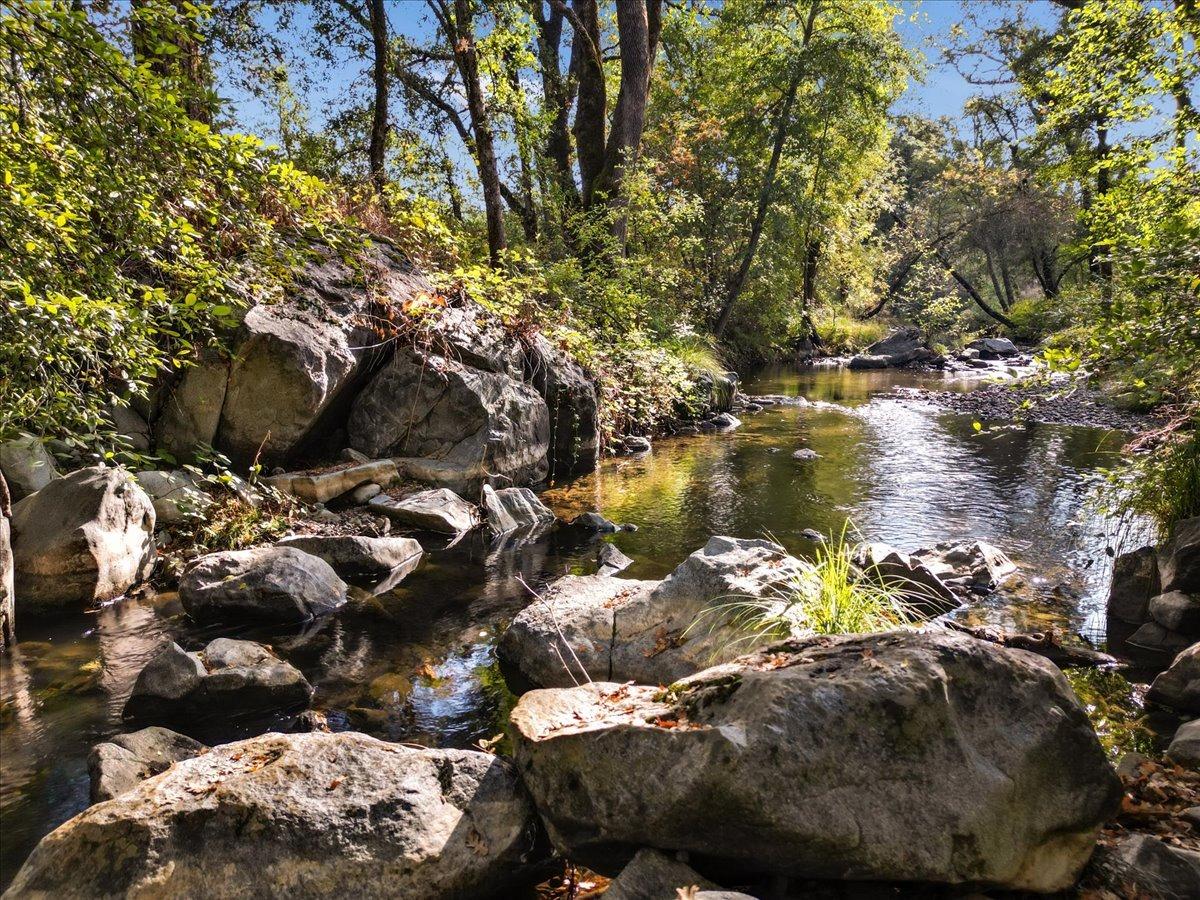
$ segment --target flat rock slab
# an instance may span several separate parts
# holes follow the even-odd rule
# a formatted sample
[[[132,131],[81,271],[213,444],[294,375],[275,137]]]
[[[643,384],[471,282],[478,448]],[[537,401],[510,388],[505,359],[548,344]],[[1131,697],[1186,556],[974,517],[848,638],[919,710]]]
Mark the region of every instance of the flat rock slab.
[[[479,524],[478,509],[447,488],[436,488],[397,499],[384,494],[371,498],[368,505],[373,510],[382,514],[397,523],[419,529],[448,534],[458,534],[471,530]]]
[[[317,733],[289,735],[273,734],[219,746],[76,816],[43,839],[17,874],[8,895],[26,897],[161,896],[172,897],[262,897],[462,898],[500,892],[530,846],[534,829],[531,805],[510,763],[490,754],[459,750],[415,750],[354,733]]]
[[[331,536],[302,535],[282,538],[276,546],[292,547],[322,559],[341,575],[349,577],[393,575],[402,569],[406,574],[416,568],[422,558],[423,548],[414,538],[403,537]]]
[[[151,726],[131,733],[116,735],[111,740],[95,745],[89,754],[88,767],[90,782],[90,798],[93,803],[109,800],[135,787],[143,781],[166,770],[175,763],[195,756],[208,749],[205,745],[187,736],[160,726]]]
[[[1041,657],[945,632],[893,633],[788,642],[687,678],[669,689],[601,682],[574,688],[532,691],[521,698],[511,717],[516,762],[557,850],[599,870],[643,846],[691,853],[693,860],[723,863],[732,870],[816,878],[967,884],[1046,892],[1071,887],[1092,852],[1101,825],[1116,811],[1123,791],[1081,705],[1058,669]]]
[[[323,503],[338,497],[364,484],[374,483],[383,486],[391,484],[398,476],[397,466],[391,459],[371,461],[322,472],[299,472],[270,476],[264,480],[277,489],[312,503]]]

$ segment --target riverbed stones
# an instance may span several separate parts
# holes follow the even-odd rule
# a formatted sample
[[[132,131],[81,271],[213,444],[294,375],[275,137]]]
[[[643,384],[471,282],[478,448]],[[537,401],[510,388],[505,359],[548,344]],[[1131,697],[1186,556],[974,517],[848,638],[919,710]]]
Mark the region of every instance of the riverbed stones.
[[[1177,591],[1200,594],[1200,517],[1180,521],[1175,524],[1172,538],[1164,544],[1159,553],[1159,567],[1163,592]]]
[[[156,527],[163,527],[190,520],[200,519],[213,503],[209,495],[201,489],[195,476],[185,470],[151,470],[137,473],[136,477],[139,483],[152,499],[156,515]]]
[[[180,600],[186,611],[199,623],[252,621],[297,622],[331,613],[347,601],[347,586],[325,560],[294,547],[276,545],[208,554],[197,559],[184,573],[179,586]]]
[[[388,365],[376,374],[354,401],[346,429],[351,446],[373,457],[386,456],[429,459],[441,464],[435,473],[440,483],[457,490],[474,491],[492,478],[501,477],[519,485],[539,482],[547,476],[550,429],[547,405],[534,388],[505,374],[480,370],[434,355],[424,355],[408,350],[397,352]]]
[[[931,548],[924,548],[913,552],[912,557],[919,561],[952,590],[958,588],[989,592],[1001,585],[1007,578],[1016,572],[1017,567],[1007,555],[997,547],[982,541],[967,543],[940,542]]]
[[[348,577],[388,575],[402,569],[413,570],[419,564],[424,550],[416,539],[405,537],[390,537],[303,535],[286,537],[280,540],[277,546],[294,548],[322,559],[340,575]]]
[[[391,484],[398,476],[397,466],[391,459],[383,459],[345,466],[324,471],[287,473],[268,477],[265,481],[272,487],[311,503],[324,503],[343,495],[364,484],[374,483],[378,486]]]
[[[8,483],[13,500],[17,501],[40,490],[60,476],[54,460],[41,440],[29,434],[21,434],[16,438],[0,443],[0,471]]]
[[[1153,702],[1189,713],[1200,715],[1200,641],[1179,652],[1169,667],[1154,679],[1146,698]]]
[[[1166,751],[1166,755],[1168,759],[1178,765],[1193,769],[1200,770],[1200,718],[1179,726]]]
[[[744,649],[744,634],[730,623],[732,603],[753,598],[775,603],[775,591],[784,591],[807,571],[806,563],[787,555],[781,547],[769,541],[713,537],[702,550],[694,552],[662,582],[629,580],[603,575],[563,577],[551,585],[542,597],[519,613],[500,641],[497,654],[526,680],[540,686],[568,686],[586,677],[651,684],[666,684],[718,662],[732,658]]]
[[[397,498],[382,494],[372,497],[368,504],[369,508],[400,524],[423,530],[452,535],[469,531],[479,524],[478,509],[448,488],[436,488]]]
[[[490,528],[497,534],[504,534],[520,528],[536,529],[550,525],[556,520],[556,516],[540,499],[533,491],[527,488],[508,488],[496,490],[489,485],[484,485],[482,491],[482,503]]]
[[[100,466],[81,469],[56,479],[17,505],[12,518],[15,592],[23,607],[36,608],[91,605],[114,599],[148,577],[155,559],[154,534],[156,518],[151,500],[128,471]]]
[[[1107,616],[1122,622],[1139,625],[1146,621],[1150,599],[1161,593],[1161,582],[1156,551],[1151,547],[1147,546],[1117,556],[1114,562],[1112,581],[1107,606]]]
[[[205,745],[187,736],[160,726],[149,726],[138,731],[118,735],[93,747],[88,758],[91,803],[109,800],[131,789],[141,782],[168,769],[174,763],[191,758],[208,749]]]
[[[264,645],[250,641],[217,638],[199,652],[186,652],[176,643],[167,643],[139,674],[123,712],[124,718],[139,721],[182,722],[195,718],[258,714],[306,707],[312,698],[313,688],[298,669],[276,656]]]
[[[15,878],[9,895],[27,897],[155,896],[200,897],[257,895],[275,897],[458,898],[500,892],[530,846],[532,809],[510,763],[490,754],[460,750],[417,750],[354,733],[318,733],[272,734],[219,746],[76,816],[42,840]]]
[[[586,864],[602,867],[642,846],[681,851],[734,868],[803,877],[968,884],[1047,892],[1069,888],[1092,852],[1100,826],[1118,807],[1122,789],[1079,702],[1057,667],[1039,657],[946,632],[812,638],[783,644],[687,678],[669,690],[608,682],[527,693],[511,715],[516,762],[556,849]]]

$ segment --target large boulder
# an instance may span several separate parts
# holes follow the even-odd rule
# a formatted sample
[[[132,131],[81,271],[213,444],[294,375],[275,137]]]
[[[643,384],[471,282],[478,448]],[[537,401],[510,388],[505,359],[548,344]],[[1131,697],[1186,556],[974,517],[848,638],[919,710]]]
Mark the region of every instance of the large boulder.
[[[209,753],[180,763],[112,801],[91,807],[44,838],[17,874],[9,895],[25,897],[165,896],[186,897],[272,897],[459,898],[501,891],[531,845],[532,809],[511,765],[494,755],[462,750],[416,750],[353,733],[314,733],[289,735],[271,734],[213,748]]]
[[[554,347],[540,334],[530,342],[524,355],[525,376],[542,397],[548,407],[550,438],[548,476],[552,479],[593,469],[597,463],[599,448],[599,424],[597,391],[593,379],[565,353]]]
[[[1172,536],[1159,551],[1159,568],[1163,592],[1178,591],[1200,595],[1200,517],[1190,519],[1183,520],[1175,524]]]
[[[1152,619],[1164,628],[1191,638],[1200,637],[1200,595],[1190,595],[1177,590],[1173,590],[1155,597],[1150,601],[1149,612]]]
[[[313,688],[298,669],[277,657],[266,646],[250,641],[219,638],[212,641],[200,652],[187,652],[174,643],[168,643],[140,672],[123,711],[124,718],[138,721],[183,722],[196,718],[261,714],[307,707],[312,698]]]
[[[919,329],[911,326],[907,326],[894,331],[886,337],[868,347],[864,353],[851,358],[848,365],[852,369],[874,369],[901,366],[917,360],[931,357],[932,353],[925,345]]]
[[[0,650],[15,640],[15,602],[13,557],[11,545],[11,501],[4,475],[0,473]]]
[[[1166,755],[1168,759],[1178,765],[1193,769],[1200,770],[1200,718],[1179,726],[1166,751]]]
[[[180,600],[186,611],[198,622],[239,622],[249,620],[281,622],[296,622],[327,614],[342,606],[347,601],[347,586],[326,561],[294,547],[276,545],[208,554],[197,559],[184,574],[179,585]]]
[[[135,787],[143,781],[168,769],[174,763],[191,758],[208,749],[205,745],[187,736],[159,726],[149,726],[138,731],[118,735],[93,747],[88,758],[88,769],[90,781],[90,798],[93,803],[106,801]]]
[[[703,549],[692,554],[662,582],[619,579],[607,575],[567,576],[552,584],[545,595],[519,613],[499,643],[498,654],[505,664],[531,683],[542,686],[564,686],[576,683],[586,674],[587,678],[655,684],[665,684],[746,651],[746,633],[730,623],[735,602],[752,599],[772,603],[806,572],[806,565],[770,541],[713,537]]]
[[[303,535],[282,538],[277,546],[291,547],[324,560],[339,574],[350,578],[389,575],[401,570],[412,571],[419,564],[424,551],[416,539],[405,537],[388,537]]]
[[[153,434],[156,447],[182,461],[192,458],[197,452],[215,443],[229,376],[229,360],[211,351],[191,365],[177,381],[165,389],[158,415],[153,424]]]
[[[45,607],[93,604],[117,598],[149,575],[155,559],[154,533],[156,518],[153,504],[131,474],[120,468],[93,467],[82,469],[55,480],[17,505],[12,518],[15,589],[23,607]]]
[[[538,497],[533,491],[527,488],[506,488],[497,491],[489,485],[484,485],[482,491],[484,508],[489,526],[497,534],[505,534],[520,528],[538,529],[549,525],[556,521],[556,516]]]
[[[368,506],[373,510],[402,525],[444,534],[457,534],[469,531],[479,524],[479,516],[476,507],[464,500],[448,488],[436,488],[397,499],[385,494],[376,495],[370,499]]]
[[[547,476],[550,432],[547,404],[533,387],[510,376],[468,367],[440,356],[401,350],[367,385],[354,402],[347,426],[349,445],[371,457],[388,456],[429,459],[438,463],[437,482],[459,491],[473,492],[493,477],[506,478],[517,484],[539,482]]]
[[[1159,576],[1156,552],[1153,547],[1147,546],[1117,556],[1114,562],[1112,579],[1107,606],[1107,617],[1138,626],[1147,620],[1149,599],[1161,593],[1161,581]]]
[[[1180,652],[1169,667],[1154,679],[1146,698],[1153,702],[1189,713],[1200,714],[1200,642],[1196,642]]]
[[[1110,897],[1149,898],[1153,900],[1191,900],[1200,895],[1200,853],[1173,846],[1150,834],[1127,833],[1118,837],[1112,845],[1099,847],[1089,868],[1088,888],[1101,888],[1094,896]],[[1093,896],[1089,889],[1082,896]]]
[[[1118,807],[1123,788],[1062,672],[1041,657],[946,632],[896,633],[792,641],[692,676],[668,689],[604,683],[527,693],[511,714],[515,759],[555,847],[573,859],[604,869],[642,846],[681,851],[737,869],[803,877],[968,884],[1047,892],[1069,888],[1092,852],[1100,826]]]
[[[60,476],[53,458],[46,449],[44,443],[35,436],[23,434],[11,440],[0,443],[0,472],[8,483],[13,500],[19,500],[42,489]]]
[[[980,359],[991,360],[1005,358],[1018,355],[1020,350],[1007,338],[984,337],[975,340],[967,345],[967,349],[976,351]]]

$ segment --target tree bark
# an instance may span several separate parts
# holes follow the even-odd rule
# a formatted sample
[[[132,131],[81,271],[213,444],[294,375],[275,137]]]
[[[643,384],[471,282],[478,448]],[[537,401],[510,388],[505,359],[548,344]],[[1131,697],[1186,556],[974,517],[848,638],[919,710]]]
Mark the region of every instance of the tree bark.
[[[572,45],[572,67],[578,78],[577,104],[574,130],[584,207],[590,206],[594,184],[604,165],[607,104],[603,65],[600,53],[600,33],[598,12],[596,0],[573,0],[575,30]]]
[[[374,96],[372,114],[372,123],[368,150],[370,177],[376,193],[382,198],[386,182],[385,163],[386,146],[389,128],[388,121],[389,75],[388,44],[388,24],[384,0],[369,0],[369,18],[372,39]]]
[[[570,109],[574,91],[562,77],[560,50],[565,12],[563,7],[551,4],[549,17],[543,15],[543,0],[531,0],[530,5],[537,29],[537,39],[542,82],[543,106],[552,113],[548,127],[544,154],[552,162],[556,182],[565,202],[572,205],[578,203],[579,197],[571,166]]]

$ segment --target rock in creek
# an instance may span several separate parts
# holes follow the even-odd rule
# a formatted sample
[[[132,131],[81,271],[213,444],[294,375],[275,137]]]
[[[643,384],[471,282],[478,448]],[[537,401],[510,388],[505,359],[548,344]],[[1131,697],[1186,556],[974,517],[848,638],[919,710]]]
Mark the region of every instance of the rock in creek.
[[[1183,724],[1179,727],[1166,751],[1167,758],[1176,764],[1191,769],[1200,770],[1200,719]]]
[[[1179,591],[1192,594],[1200,594],[1200,516],[1175,523],[1173,536],[1161,549],[1159,555],[1159,564],[1162,592]]]
[[[546,404],[534,388],[507,375],[469,368],[439,356],[423,356],[413,351],[400,351],[367,385],[354,402],[347,427],[350,445],[371,456],[417,457],[435,461],[440,467],[429,472],[447,487],[472,493],[493,476],[505,477],[517,484],[535,483],[545,478],[548,471],[549,415]]]
[[[489,526],[497,534],[504,534],[520,528],[535,528],[552,524],[556,519],[555,515],[538,497],[533,491],[527,488],[505,488],[497,491],[489,485],[484,485],[482,490],[483,498],[483,506]]]
[[[221,746],[176,766],[111,801],[91,807],[44,838],[18,873],[7,896],[44,897],[148,896],[201,897],[263,896],[272,897],[460,898],[501,891],[530,845],[533,825],[530,804],[510,764],[491,754],[458,750],[416,750],[353,733],[271,734]]]
[[[174,763],[196,756],[209,748],[187,736],[159,726],[151,726],[131,733],[116,735],[108,741],[95,745],[89,754],[88,763],[91,803],[109,800],[135,787],[143,781],[168,769]]]
[[[822,878],[974,884],[1046,892],[1069,888],[1092,852],[1100,826],[1118,807],[1122,789],[1079,702],[1059,670],[1040,657],[949,633],[896,633],[793,641],[687,678],[669,690],[605,683],[527,693],[511,715],[516,762],[557,850],[601,869],[642,846],[681,850],[740,869]]]
[[[604,542],[600,544],[597,553],[597,562],[599,566],[598,575],[605,576],[614,575],[632,565],[634,561],[613,544]]]
[[[919,329],[911,326],[907,326],[893,332],[885,338],[871,345],[863,354],[852,357],[847,365],[851,369],[877,369],[901,366],[920,359],[932,358],[932,353],[925,345]]]
[[[1171,630],[1154,621],[1148,621],[1137,629],[1126,641],[1129,645],[1151,653],[1160,654],[1175,654],[1186,648],[1191,642],[1191,638]]]
[[[1139,625],[1147,620],[1149,599],[1161,593],[1161,581],[1159,577],[1157,556],[1154,548],[1148,546],[1133,551],[1121,554],[1115,558],[1107,610],[1108,616],[1122,622]]]
[[[415,539],[404,537],[387,537],[302,535],[282,538],[276,546],[291,547],[324,560],[340,575],[350,577],[391,575],[402,569],[411,572],[420,562],[424,550]]]
[[[568,523],[570,527],[589,533],[598,534],[614,533],[621,530],[620,526],[596,512],[586,512],[577,516]]]
[[[23,434],[13,439],[0,444],[0,472],[6,480],[13,500],[17,501],[44,488],[55,479],[60,477],[55,462],[39,438],[27,434]]]
[[[1188,595],[1177,589],[1152,598],[1149,605],[1149,613],[1151,618],[1164,628],[1190,638],[1200,637],[1200,596]]]
[[[200,488],[195,477],[186,470],[170,471],[143,471],[136,474],[137,481],[152,499],[156,515],[156,527],[160,528],[191,519],[200,519],[212,504],[212,500],[207,493]]]
[[[561,478],[575,472],[590,471],[597,464],[599,445],[598,399],[594,382],[584,370],[564,353],[555,348],[542,335],[537,335],[527,344],[524,359],[525,376],[543,398],[548,408],[550,431],[549,462],[549,478]]]
[[[903,552],[887,544],[875,542],[861,545],[855,552],[855,562],[869,576],[882,580],[903,596],[907,604],[926,617],[935,617],[962,606],[962,600],[921,559]]]
[[[1169,667],[1155,678],[1147,695],[1147,699],[1153,702],[1189,713],[1200,714],[1200,641],[1180,652]]]
[[[148,577],[155,559],[154,534],[156,516],[151,500],[128,472],[118,468],[90,467],[57,479],[15,506],[12,519],[15,591],[23,607],[84,606],[111,600]]]
[[[447,488],[436,488],[397,499],[385,494],[376,495],[368,503],[369,508],[400,524],[434,532],[453,535],[469,531],[479,524],[478,509]]]
[[[347,586],[325,560],[294,547],[276,545],[208,554],[197,559],[184,574],[179,585],[180,601],[187,612],[198,622],[238,622],[250,620],[281,622],[296,622],[327,614],[342,606],[347,601]]]
[[[977,339],[967,345],[967,349],[975,351],[980,359],[989,360],[1000,359],[1018,355],[1019,351],[1012,341],[1006,338],[990,338],[986,337]]]
[[[139,674],[123,712],[124,718],[138,721],[183,722],[193,717],[248,715],[307,707],[314,690],[298,669],[277,657],[264,645],[249,641],[219,638],[212,641],[200,652],[185,652],[176,643],[167,643]]]
[[[391,484],[398,476],[397,464],[388,458],[324,471],[287,473],[268,477],[266,482],[277,489],[311,503],[323,503],[338,497],[364,484],[375,483],[381,486]]]
[[[960,588],[992,591],[1016,571],[1017,567],[1001,550],[985,542],[977,541],[969,543],[940,542],[932,548],[918,550],[911,555],[951,589]]]

